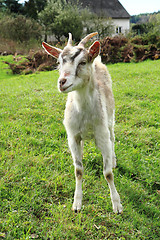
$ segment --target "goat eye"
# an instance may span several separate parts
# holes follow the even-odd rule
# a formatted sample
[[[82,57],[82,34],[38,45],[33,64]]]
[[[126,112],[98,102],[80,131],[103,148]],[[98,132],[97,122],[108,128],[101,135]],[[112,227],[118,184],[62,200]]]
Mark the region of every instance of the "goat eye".
[[[79,63],[79,66],[82,66],[86,64],[86,61],[83,61]]]

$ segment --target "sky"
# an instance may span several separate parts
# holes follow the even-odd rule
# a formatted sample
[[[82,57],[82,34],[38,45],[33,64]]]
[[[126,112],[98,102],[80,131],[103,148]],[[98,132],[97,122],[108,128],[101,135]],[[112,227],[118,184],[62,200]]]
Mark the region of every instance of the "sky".
[[[142,13],[151,13],[160,11],[160,0],[119,0],[119,1],[124,7],[130,15],[136,15]],[[19,3],[21,3],[25,2],[25,0],[19,0]]]
[[[136,15],[142,13],[151,13],[160,11],[160,0],[119,0],[119,1],[124,7],[130,15]]]

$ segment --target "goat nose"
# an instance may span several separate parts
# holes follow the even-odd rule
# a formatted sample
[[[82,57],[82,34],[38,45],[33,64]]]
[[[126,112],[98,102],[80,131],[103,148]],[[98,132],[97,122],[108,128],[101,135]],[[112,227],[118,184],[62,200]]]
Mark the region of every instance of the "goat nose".
[[[67,79],[65,78],[63,78],[59,80],[59,82],[61,87],[66,83]]]

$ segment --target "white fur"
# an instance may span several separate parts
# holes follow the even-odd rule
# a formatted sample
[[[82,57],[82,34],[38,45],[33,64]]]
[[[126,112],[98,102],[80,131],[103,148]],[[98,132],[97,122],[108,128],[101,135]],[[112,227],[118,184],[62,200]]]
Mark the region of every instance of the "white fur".
[[[98,60],[100,59],[95,59],[94,63],[86,68],[87,76],[89,79],[90,80],[82,79],[85,84],[83,87],[69,93],[66,105],[64,123],[68,136],[68,140],[74,163],[76,169],[80,169],[83,173],[83,167],[76,163],[82,162],[82,153],[81,142],[86,138],[90,137],[94,137],[96,142],[97,147],[101,150],[103,156],[104,166],[104,177],[110,174],[113,175],[112,171],[112,167],[115,167],[116,164],[114,150],[114,134],[113,130],[114,122],[114,103],[112,102],[111,106],[109,105],[107,97],[105,94],[105,89],[101,88],[99,90],[97,82],[98,75],[97,77],[95,66],[101,70],[108,78],[103,80],[109,83],[105,86],[111,90],[111,82],[110,77],[105,66]],[[118,194],[113,181],[108,181],[109,187],[111,192],[111,196],[113,207],[113,211],[120,213],[122,212],[122,206],[120,203],[120,198]],[[82,178],[78,179],[76,175],[76,187],[73,206],[73,210],[77,211],[81,209],[82,203]],[[113,101],[112,94],[109,98]],[[101,76],[99,80],[101,80]]]

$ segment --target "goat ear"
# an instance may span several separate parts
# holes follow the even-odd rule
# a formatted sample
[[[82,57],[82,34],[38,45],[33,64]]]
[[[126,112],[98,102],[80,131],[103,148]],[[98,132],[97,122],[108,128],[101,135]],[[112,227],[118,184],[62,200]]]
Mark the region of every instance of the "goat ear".
[[[96,41],[90,46],[89,51],[89,61],[91,61],[95,59],[99,54],[100,50],[100,42],[98,41]]]
[[[54,47],[44,42],[43,41],[42,45],[46,52],[52,56],[57,59],[59,56],[59,54],[63,51],[61,49]]]

